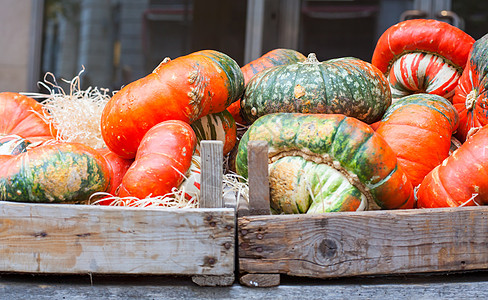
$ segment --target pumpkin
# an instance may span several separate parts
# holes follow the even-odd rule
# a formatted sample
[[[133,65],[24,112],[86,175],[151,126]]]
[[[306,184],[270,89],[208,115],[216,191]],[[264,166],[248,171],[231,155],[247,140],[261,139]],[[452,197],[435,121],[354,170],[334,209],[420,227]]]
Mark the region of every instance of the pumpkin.
[[[304,55],[297,51],[290,49],[279,48],[270,51],[258,58],[248,63],[241,68],[244,78],[244,85],[246,86],[251,78],[256,74],[266,69],[271,67],[304,61],[306,58]],[[246,125],[246,122],[242,118],[240,112],[241,106],[240,101],[236,101],[230,105],[227,109],[232,115],[236,122]]]
[[[142,140],[137,150],[137,154],[134,161],[125,174],[119,187],[118,197],[126,197],[130,196],[142,199],[149,197],[163,196],[171,192],[173,188],[177,188],[182,182],[186,173],[190,167],[197,140],[196,136],[190,125],[185,122],[178,120],[168,120],[157,124],[147,131]]]
[[[100,148],[96,150],[106,159],[111,171],[110,175],[112,183],[111,189],[107,192],[112,195],[116,195],[119,186],[122,181],[122,179],[134,160],[132,159],[125,159],[119,156],[107,148]],[[101,205],[109,205],[112,200],[106,201],[102,201],[97,202]]]
[[[237,63],[227,55],[214,50],[204,50],[171,60],[165,60],[150,74],[125,86],[110,99],[103,110],[101,120],[102,136],[109,149],[124,158],[130,159],[135,157],[137,149],[145,133],[152,127],[161,122],[168,120],[179,120],[190,123],[210,113],[221,112],[240,97],[244,88],[243,74]]]
[[[372,56],[372,64],[379,68],[388,78],[394,100],[413,93],[427,93],[439,95],[451,100],[454,90],[467,60],[469,52],[474,42],[473,38],[463,31],[445,22],[429,19],[412,19],[395,24],[385,31],[378,40]]]
[[[280,112],[289,113],[313,113],[342,114],[357,118],[367,123],[372,123],[380,120],[387,107],[391,104],[391,93],[385,76],[375,67],[369,63],[356,58],[342,58],[319,62],[312,52],[305,62],[273,67],[256,74],[250,81],[241,102],[241,112],[244,119],[250,124],[260,117],[267,114]]]
[[[472,128],[481,127],[488,124],[488,34],[475,42],[472,49],[466,66],[460,79],[453,98],[453,104],[460,116],[460,124],[456,135],[460,140],[464,141]]]
[[[375,131],[382,136],[397,155],[399,165],[402,167],[413,186],[418,186],[429,172],[449,156],[452,134],[458,125],[458,115],[452,104],[442,96],[427,94],[415,94],[401,98],[389,107]]]
[[[7,135],[14,134],[24,138],[29,138],[38,137],[42,139],[50,139],[56,136],[56,131],[50,122],[46,121],[47,112],[44,110],[42,105],[32,98],[17,93],[9,92],[2,92],[0,95],[0,135]]]
[[[396,155],[381,136],[373,131],[371,127],[358,119],[338,114],[318,114],[276,113],[263,116],[252,124],[243,136],[239,145],[236,161],[236,172],[247,179],[248,174],[247,165],[247,143],[252,140],[262,140],[267,142],[269,147],[268,159],[270,174],[271,205],[277,212],[296,213],[304,212],[311,208],[317,212],[382,208],[389,209],[413,207],[414,199],[412,185],[398,164]]]
[[[468,206],[481,205],[488,205],[488,180],[486,180],[488,172],[488,125],[484,125],[478,132],[474,134],[438,166],[431,171],[423,180],[417,192],[417,206],[423,208]]]
[[[237,129],[235,121],[229,111],[225,110],[223,112],[217,113],[209,114],[197,120],[191,124],[191,126],[195,133],[197,138],[197,145],[196,152],[200,153],[200,142],[203,140],[219,140],[223,142],[223,154],[226,155],[232,150],[236,143],[237,136]]]
[[[17,155],[1,155],[0,166],[0,200],[23,202],[37,202],[79,203],[86,202],[94,192],[105,192],[109,190],[111,185],[110,167],[102,155],[92,148],[78,143],[58,142],[54,141],[39,145]]]

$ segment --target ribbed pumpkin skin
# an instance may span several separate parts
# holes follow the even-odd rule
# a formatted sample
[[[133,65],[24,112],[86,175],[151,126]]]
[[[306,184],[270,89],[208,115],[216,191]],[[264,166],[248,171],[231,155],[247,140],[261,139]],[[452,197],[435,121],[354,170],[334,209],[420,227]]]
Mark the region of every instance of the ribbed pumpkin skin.
[[[101,118],[102,137],[109,148],[122,157],[130,159],[135,157],[136,151],[144,135],[152,126],[167,120],[179,120],[190,123],[207,114],[221,112],[240,97],[244,88],[244,82],[242,72],[236,62],[228,56],[217,51],[209,50],[203,50],[167,62],[163,61],[151,74],[127,85],[112,97],[105,107]]]
[[[110,168],[103,156],[93,149],[85,145],[76,143],[56,142],[35,147],[18,155],[9,156],[3,155],[0,164],[0,200],[23,202],[49,203],[53,202],[64,203],[79,203],[86,202],[93,193],[109,191],[111,184]]]
[[[284,65],[292,63],[301,62],[307,58],[303,54],[295,50],[291,49],[286,49],[278,48],[280,49],[275,49],[268,52],[257,59],[252,61],[245,65],[241,69],[244,76],[244,80],[245,86],[253,76],[258,73],[268,68],[276,66]]]
[[[381,72],[386,73],[394,61],[403,54],[411,52],[423,52],[436,54],[446,59],[453,65],[458,68],[463,69],[467,61],[469,52],[474,42],[473,38],[460,29],[445,22],[429,19],[413,19],[397,23],[386,30],[379,38],[372,57],[372,64],[379,68]]]
[[[488,124],[488,34],[475,42],[471,52],[466,66],[460,79],[453,98],[453,104],[460,116],[460,124],[458,130],[457,137],[464,142],[471,128],[480,127]]]
[[[39,137],[48,138],[52,138],[56,136],[56,131],[52,126],[41,117],[47,113],[47,112],[43,110],[42,105],[32,98],[17,93],[9,92],[0,93],[0,135],[6,135],[15,134],[24,138]]]
[[[144,136],[137,151],[137,155],[134,162],[127,171],[119,187],[118,196],[123,197],[131,196],[143,199],[149,196],[161,196],[171,192],[172,188],[178,187],[184,179],[183,175],[187,172],[190,166],[193,153],[195,149],[197,140],[194,132],[190,126],[185,122],[177,120],[169,120],[160,123],[151,128]]]
[[[275,49],[268,52],[257,59],[250,62],[242,67],[241,68],[244,78],[244,85],[246,86],[251,78],[256,74],[266,69],[271,67],[304,61],[306,57],[298,51],[290,49],[286,49],[278,48],[280,49]],[[241,107],[240,101],[236,101],[227,108],[234,118],[237,123],[243,124],[247,124],[242,118],[240,113]]]
[[[420,52],[404,54],[393,62],[387,76],[391,87],[393,101],[399,98],[416,93],[425,93],[437,95],[450,99],[453,97],[461,72],[456,68],[448,63],[441,56]]]
[[[311,214],[333,212],[365,210],[367,199],[362,194],[360,190],[350,183],[345,176],[331,166],[326,165],[307,160],[299,156],[286,156],[281,158],[269,165],[270,190],[271,206],[274,213],[304,213]]]
[[[459,78],[466,63],[469,52],[474,42],[473,38],[460,29],[445,22],[429,19],[412,19],[395,24],[386,30],[380,37],[375,48],[372,59],[372,64],[379,68],[387,76],[391,87],[393,100],[415,93],[427,93],[439,95],[451,100]]]
[[[488,204],[488,182],[487,178],[488,172],[488,125],[482,128],[465,142],[450,156],[442,162],[442,164],[433,169],[423,180],[417,193],[417,205],[422,208],[445,207],[455,207],[463,205],[471,206]]]
[[[369,63],[355,58],[342,58],[330,60],[323,62],[318,62],[313,54],[303,63],[298,63],[275,67],[267,69],[255,75],[250,81],[241,102],[241,113],[244,119],[250,124],[263,115],[280,112],[291,113],[313,113],[342,114],[357,118],[367,123],[377,122],[391,103],[391,92],[385,76],[375,67]]]
[[[426,94],[415,94],[401,98],[389,107],[375,132],[382,136],[397,155],[399,164],[405,172],[410,180],[413,186],[419,185],[427,174],[449,156],[449,151],[451,144],[451,138],[452,134],[457,127],[459,119],[456,111],[450,102],[444,98],[436,95]]]
[[[125,174],[134,160],[132,159],[125,159],[119,156],[107,148],[96,149],[106,160],[111,170],[111,178],[112,184],[111,189],[107,192],[112,195],[116,195],[116,191],[122,180]],[[100,205],[107,205],[110,203],[99,202]],[[112,200],[108,201],[111,202]]]
[[[200,148],[200,142],[204,140],[219,140],[223,142],[223,154],[226,155],[232,150],[236,143],[237,139],[237,126],[231,114],[226,110],[219,113],[209,114],[197,120],[191,124],[191,126],[195,133],[197,138],[197,146],[196,150],[199,154]]]
[[[247,145],[250,140],[265,140],[269,146],[269,157],[271,161],[282,156],[289,156],[298,155],[312,161],[325,163],[350,174],[355,174],[360,183],[368,189],[377,205],[382,208],[413,208],[413,189],[404,172],[398,167],[396,155],[383,138],[374,132],[370,126],[356,119],[337,114],[301,114],[277,113],[263,116],[251,125],[241,139],[236,160],[236,169],[238,174],[247,177]]]

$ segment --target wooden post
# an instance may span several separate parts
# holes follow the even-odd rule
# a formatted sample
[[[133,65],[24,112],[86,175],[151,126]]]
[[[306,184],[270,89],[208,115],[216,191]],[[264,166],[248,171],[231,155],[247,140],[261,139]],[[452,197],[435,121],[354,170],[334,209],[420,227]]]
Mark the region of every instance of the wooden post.
[[[250,141],[248,144],[248,172],[249,194],[249,215],[270,215],[269,177],[268,179],[268,146],[266,141]]]
[[[201,191],[200,208],[223,208],[224,206],[222,187],[223,185],[223,141],[207,140],[201,141]],[[192,276],[192,281],[196,284],[202,286],[229,286],[235,281],[235,277],[233,273],[225,275],[196,275]]]
[[[201,142],[201,161],[202,165],[201,174],[201,193],[200,208],[220,208],[224,207],[222,194],[223,172],[223,145],[222,141],[205,140]]]
[[[248,173],[249,195],[249,206],[242,205],[239,211],[239,217],[247,215],[251,216],[258,215],[270,215],[270,195],[269,188],[268,165],[268,144],[264,141],[250,141],[248,144]],[[253,287],[267,287],[278,286],[280,283],[280,274],[250,273],[248,274],[241,274],[239,281],[242,285]],[[246,235],[246,232],[238,231],[240,242],[242,239],[241,235]],[[241,248],[246,246],[239,243],[239,252]]]

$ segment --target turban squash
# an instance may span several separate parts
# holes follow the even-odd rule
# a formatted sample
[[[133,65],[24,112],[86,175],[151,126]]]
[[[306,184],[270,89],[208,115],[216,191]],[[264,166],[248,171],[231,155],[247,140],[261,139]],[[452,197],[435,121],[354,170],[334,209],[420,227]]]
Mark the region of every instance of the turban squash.
[[[135,157],[139,145],[145,133],[152,127],[161,122],[169,120],[179,120],[190,123],[210,113],[216,113],[224,110],[241,96],[244,88],[244,82],[242,72],[236,62],[228,56],[220,52],[212,50],[203,50],[171,60],[165,60],[150,74],[125,86],[110,99],[104,108],[101,119],[101,126],[102,136],[109,149],[124,158],[130,159]]]
[[[256,74],[266,69],[271,67],[304,61],[306,58],[304,55],[297,51],[290,49],[279,48],[270,51],[255,60],[252,61],[242,67],[241,70],[243,72],[244,80],[244,85],[246,86],[251,78]],[[236,101],[229,106],[228,109],[237,123],[243,124],[247,124],[242,118],[240,111],[241,107],[240,101]]]
[[[399,164],[406,173],[414,187],[418,186],[426,175],[435,167],[448,157],[451,144],[451,138],[458,125],[458,116],[457,112],[451,103],[441,96],[429,94],[413,94],[399,99],[389,107],[382,119],[379,123],[376,132],[382,136],[397,155]]]
[[[422,208],[467,206],[482,205],[488,204],[488,182],[486,178],[488,174],[488,124],[474,134],[438,166],[431,171],[423,180],[417,192],[417,205]]]
[[[460,123],[457,136],[460,140],[464,141],[468,135],[471,129],[483,126],[488,124],[488,34],[475,42],[469,55],[469,59],[460,79],[453,98],[453,104],[460,116]]]
[[[474,42],[472,37],[460,29],[445,22],[429,19],[413,19],[398,23],[387,29],[379,38],[372,57],[372,64],[379,68],[387,77],[390,85],[394,101],[399,98],[415,93],[426,93],[439,95],[451,100],[459,78],[467,61],[469,52]]]
[[[396,155],[381,136],[373,131],[371,127],[358,119],[338,114],[319,114],[276,113],[263,116],[254,122],[243,136],[239,145],[236,160],[236,171],[247,179],[247,145],[250,140],[262,140],[267,142],[269,147],[268,159],[270,174],[271,206],[276,212],[295,213],[311,213],[381,208],[387,209],[412,208],[414,203],[413,188],[402,169],[398,165]]]
[[[356,58],[343,58],[333,59],[320,63],[312,52],[306,61],[269,68],[257,74],[249,81],[241,102],[241,114],[245,121],[250,124],[262,116],[271,113],[311,113],[342,114],[356,118],[369,124],[380,120],[386,109],[391,103],[391,93],[385,76],[375,67],[369,63]]]

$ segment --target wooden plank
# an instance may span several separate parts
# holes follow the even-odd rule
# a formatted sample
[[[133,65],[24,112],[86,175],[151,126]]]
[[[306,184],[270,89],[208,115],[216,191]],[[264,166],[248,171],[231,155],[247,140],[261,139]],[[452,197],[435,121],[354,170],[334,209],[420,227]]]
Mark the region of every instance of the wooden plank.
[[[240,273],[277,273],[318,278],[364,275],[393,274],[488,269],[488,207],[464,207],[457,208],[352,212],[306,215],[251,216],[238,219],[239,265]]]
[[[250,287],[271,287],[278,286],[280,283],[280,274],[246,274],[242,276],[241,276],[239,281],[242,285]]]
[[[0,272],[58,273],[131,274],[224,275],[233,274],[235,255],[235,210],[226,208],[203,209],[159,209],[51,204],[27,204],[7,202],[0,202]]]
[[[234,273],[227,275],[200,275],[192,276],[192,281],[196,284],[200,286],[229,286],[233,284],[235,280]]]
[[[224,207],[222,194],[223,174],[223,145],[222,141],[206,140],[201,142],[201,162],[202,166],[201,175],[201,192],[200,207],[205,208],[219,208]]]
[[[249,141],[248,146],[248,173],[249,195],[249,211],[250,215],[270,215],[269,177],[268,179],[268,144],[264,141]]]

